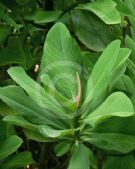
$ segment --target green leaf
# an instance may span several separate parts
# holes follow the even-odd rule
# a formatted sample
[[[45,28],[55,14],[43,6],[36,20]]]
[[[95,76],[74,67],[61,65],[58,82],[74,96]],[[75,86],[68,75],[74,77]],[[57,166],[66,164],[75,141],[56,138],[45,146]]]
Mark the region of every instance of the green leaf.
[[[121,39],[121,31],[119,27],[115,25],[116,26],[113,26],[107,25],[96,16],[88,11],[74,10],[73,12],[72,10],[71,17],[74,31],[78,38],[85,46],[91,50],[96,51],[103,51],[104,48],[112,41],[116,39]]]
[[[108,118],[112,116],[115,116],[126,117],[130,116],[134,114],[134,108],[131,101],[130,100],[124,93],[120,92],[116,92],[116,93],[111,94],[104,102],[89,115],[84,119],[84,123],[85,122],[93,126],[97,124],[96,123],[106,118]]]
[[[37,23],[42,24],[56,21],[58,19],[62,13],[62,11],[37,11],[34,18],[34,22]]]
[[[135,116],[130,116],[128,117],[113,117],[106,119],[105,119],[96,125],[92,130],[92,132],[97,133],[97,132],[102,133],[119,133],[127,135],[131,135],[134,136],[135,134],[135,128],[134,124],[135,120]],[[126,126],[125,128],[125,124],[127,124]]]
[[[61,142],[55,146],[55,150],[54,150],[57,157],[61,157],[62,156],[69,151],[71,147],[71,143],[70,143],[66,141],[62,142]]]
[[[0,44],[4,42],[5,42],[6,39],[11,32],[11,27],[3,24],[4,25],[0,25]]]
[[[87,83],[86,94],[86,98],[83,104],[83,107],[86,107],[87,111],[89,111],[93,109],[104,99],[106,94],[106,90],[110,82],[113,70],[114,70],[118,56],[120,48],[120,42],[119,40],[115,40],[110,44],[108,46],[104,51],[96,63],[89,78]]]
[[[15,152],[21,145],[23,141],[22,140],[20,137],[14,135],[9,137],[0,145],[0,159],[3,159],[8,156]]]
[[[108,156],[104,164],[104,165],[103,169],[109,169],[107,168],[112,169],[134,169],[135,167],[135,162],[134,155],[132,154],[128,155],[122,156]]]
[[[13,28],[18,29],[18,26],[16,22],[9,16],[5,13],[1,11],[0,12],[0,18],[6,22],[6,23],[12,27],[15,27]]]
[[[112,77],[110,84],[110,88],[113,87],[122,76],[126,70],[127,63],[126,65],[126,63],[129,57],[130,57],[131,51],[130,49],[126,48],[121,48],[119,52],[119,53],[115,66],[114,70],[112,74],[113,74]]]
[[[26,136],[28,139],[29,140],[33,140],[37,142],[53,142],[58,140],[50,138],[45,137],[41,134],[38,132],[27,129],[24,129],[23,131]]]
[[[68,136],[74,136],[74,134],[76,130],[77,129],[73,129],[59,130],[55,130],[52,128],[48,126],[44,126],[46,125],[42,126],[39,128],[40,135],[41,134],[46,137],[53,138],[58,138]]]
[[[66,116],[66,113],[65,113],[63,108],[62,107],[54,98],[47,94],[43,88],[35,81],[28,76],[25,72],[23,68],[19,67],[13,67],[8,70],[8,72],[9,74],[15,82],[16,82],[27,92],[34,101],[42,107],[43,107],[53,112],[54,112],[54,109],[59,115],[60,116]]]
[[[51,80],[52,78],[52,82],[56,88],[60,93],[64,95],[68,98],[72,100],[75,100],[77,96],[78,92],[77,85],[77,73],[79,74],[81,70],[80,62],[81,54],[78,44],[75,41],[71,36],[65,25],[61,23],[57,23],[52,27],[47,36],[44,48],[44,53],[42,59],[41,70],[41,74],[43,74],[47,73],[50,77]]]
[[[134,0],[129,1],[127,0],[124,1],[126,5],[130,10],[132,12],[132,16],[135,16],[135,10],[134,12],[135,8],[135,4]]]
[[[1,128],[0,135],[0,144],[5,140],[7,136],[7,131],[6,133],[7,128],[7,124],[5,122],[4,123],[0,117],[0,130]]]
[[[89,3],[78,5],[80,6],[76,8],[78,8],[84,10],[90,11],[94,13],[95,14],[107,24],[117,24],[121,22],[121,17],[118,10],[116,8],[116,3],[114,1],[110,0],[99,0]]]
[[[73,151],[71,155],[70,163],[69,164],[68,169],[88,169],[90,168],[90,164],[89,157],[90,157],[89,150],[86,146],[80,143],[78,145],[74,145],[74,147]]]
[[[11,115],[15,114],[15,111],[5,104],[4,102],[0,101],[0,115],[3,116]]]
[[[66,123],[67,118],[64,118],[63,121],[59,119],[59,118],[59,116],[54,113],[50,112],[44,108],[43,108],[40,106],[35,102],[27,95],[26,94],[20,87],[16,86],[6,86],[8,87],[1,88],[0,91],[0,97],[7,105],[11,107],[15,110],[16,110],[17,114],[21,115],[27,120],[34,124],[39,124],[37,125],[45,124],[53,126],[57,128],[66,128],[63,126],[67,125],[67,121]],[[15,118],[10,118],[10,120],[13,120]],[[15,94],[16,92],[16,96]],[[28,101],[29,99],[29,103]],[[55,120],[55,124],[54,122]]]
[[[122,15],[127,16],[132,16],[132,12],[125,3],[126,2],[124,2],[121,0],[114,0],[117,4],[117,8]]]
[[[123,67],[123,65],[127,60],[130,56],[131,53],[132,55],[132,52],[130,48],[120,48],[118,58],[117,56],[117,60],[115,66],[114,71],[118,70],[122,65]]]
[[[3,165],[2,163],[1,169],[14,169],[12,168],[16,169],[20,168],[25,167],[28,165],[30,165],[34,163],[34,161],[30,152],[24,152],[20,153],[8,159],[8,161],[6,161]]]
[[[37,127],[38,126],[31,123],[21,116],[17,115],[9,115],[5,117],[4,117],[3,121],[7,122],[8,123],[16,125],[27,129],[27,128],[32,130],[36,130]]]
[[[48,75],[46,74],[44,74],[40,76],[40,79],[41,81],[44,85],[45,90],[53,97],[59,102],[61,103],[61,105],[67,109],[69,109],[69,113],[71,111],[72,113],[75,109],[76,111],[77,106],[76,101],[73,101],[67,98],[56,90],[55,86],[53,85],[52,81]]]
[[[114,88],[122,91],[128,92],[129,96],[130,96],[134,95],[135,91],[135,87],[133,82],[130,77],[125,74],[124,74],[118,82],[116,83],[114,87],[116,87]]]
[[[90,167],[91,165],[93,169],[98,169],[98,162],[96,156],[95,156],[93,151],[89,148],[90,158],[89,156],[90,162]]]
[[[127,74],[132,80],[134,84],[135,82],[135,66],[134,62],[130,59],[128,59],[127,66]]]
[[[130,58],[134,63],[135,61],[135,41],[134,43],[133,39],[131,39],[127,34],[125,41],[126,46],[130,49],[132,50]]]
[[[89,134],[89,138],[88,136],[82,139],[86,142],[88,142],[93,145],[100,149],[104,149],[105,150],[119,152],[125,154],[130,152],[134,150],[135,146],[135,137],[130,135],[121,134],[117,133],[91,133],[93,134]]]
[[[131,116],[127,117],[110,117],[112,118],[105,119],[99,123],[92,129],[89,128],[89,129],[82,131],[82,134],[81,139],[92,144],[98,148],[103,149],[109,151],[113,151],[123,153],[125,154],[131,152],[135,147],[135,125],[134,127],[135,120],[135,116]]]
[[[11,44],[8,44],[4,49],[3,47],[0,51],[0,66],[2,66],[12,64],[17,64],[22,65],[25,69],[29,69],[32,65],[33,64],[33,60],[29,50],[28,51],[27,46],[23,46],[22,42],[17,38],[15,39],[13,39]]]

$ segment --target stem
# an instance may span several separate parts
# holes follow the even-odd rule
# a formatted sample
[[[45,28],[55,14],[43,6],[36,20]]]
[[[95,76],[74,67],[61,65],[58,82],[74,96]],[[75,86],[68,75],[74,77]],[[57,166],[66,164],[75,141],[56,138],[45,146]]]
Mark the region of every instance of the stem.
[[[42,143],[44,144],[42,145],[40,154],[38,163],[38,167],[41,169],[45,169],[45,161],[44,163],[45,159],[44,160],[45,155],[46,143]]]

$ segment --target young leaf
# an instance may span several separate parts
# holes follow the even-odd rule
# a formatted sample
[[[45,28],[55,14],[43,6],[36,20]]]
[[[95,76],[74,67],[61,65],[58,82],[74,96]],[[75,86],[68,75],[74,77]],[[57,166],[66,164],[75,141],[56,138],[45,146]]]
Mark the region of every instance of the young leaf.
[[[62,142],[61,142],[55,146],[55,150],[54,150],[57,157],[61,157],[62,156],[69,151],[71,147],[71,143],[66,141]]]
[[[71,36],[68,30],[65,25],[61,23],[57,23],[52,27],[47,36],[44,48],[44,51],[41,64],[41,74],[43,74],[47,73],[50,77],[52,80],[52,82],[58,91],[64,95],[68,98],[72,100],[76,98],[78,90],[77,89],[77,82],[76,73],[80,74],[81,68],[80,64],[81,54],[79,47],[75,41]]]

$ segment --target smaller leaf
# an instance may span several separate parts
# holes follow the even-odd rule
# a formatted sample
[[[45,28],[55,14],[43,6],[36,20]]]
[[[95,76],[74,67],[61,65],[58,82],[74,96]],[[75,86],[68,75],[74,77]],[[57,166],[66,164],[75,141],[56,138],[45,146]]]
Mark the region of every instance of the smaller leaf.
[[[37,11],[35,15],[34,22],[36,23],[43,24],[56,21],[61,15],[62,13],[62,11]]]
[[[23,141],[22,140],[21,138],[15,135],[13,135],[11,136],[4,141],[0,146],[0,159],[3,159],[8,156],[15,152],[21,145]]]
[[[89,157],[90,157],[89,150],[86,146],[80,143],[78,145],[74,145],[74,147],[71,157],[69,164],[68,169],[88,169],[90,168],[90,164]]]
[[[30,152],[24,152],[20,153],[8,159],[9,160],[5,162],[1,167],[1,169],[16,169],[24,167],[26,167],[26,166],[34,163],[34,161]]]
[[[73,136],[75,131],[76,131],[76,129],[72,129],[62,130],[56,130],[48,126],[44,126],[46,125],[42,126],[39,128],[39,131],[43,136],[53,138],[57,138],[71,135],[72,136]]]
[[[57,157],[61,157],[62,156],[69,151],[71,147],[71,143],[64,141],[66,142],[62,142],[56,145],[55,150],[54,150]]]

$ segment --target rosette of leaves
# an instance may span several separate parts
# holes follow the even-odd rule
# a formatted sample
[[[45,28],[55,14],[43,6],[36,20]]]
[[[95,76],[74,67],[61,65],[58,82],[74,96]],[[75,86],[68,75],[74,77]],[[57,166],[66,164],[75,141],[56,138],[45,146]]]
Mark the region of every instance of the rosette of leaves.
[[[40,71],[36,82],[26,74],[25,70],[21,67],[13,67],[8,70],[8,73],[11,77],[18,85],[12,85],[0,88],[0,97],[8,106],[12,107],[16,112],[12,115],[8,115],[4,117],[4,121],[22,127],[25,134],[28,138],[40,142],[56,142],[58,143],[55,148],[56,155],[59,157],[68,152],[71,154],[69,162],[68,169],[88,169],[92,168],[97,169],[98,165],[97,161],[100,156],[99,153],[103,153],[103,155],[108,156],[108,158],[104,165],[110,168],[113,160],[118,155],[125,155],[131,152],[135,149],[135,128],[134,124],[135,120],[134,112],[134,108],[129,98],[122,92],[113,90],[116,83],[123,75],[126,69],[127,64],[126,63],[131,51],[127,48],[121,48],[119,39],[114,41],[108,45],[94,65],[90,74],[86,70],[82,65],[83,56],[78,44],[70,34],[65,25],[61,23],[56,23],[50,30],[46,38],[44,48]],[[132,159],[129,155],[125,158],[130,161]],[[117,160],[119,164],[122,168],[120,160]],[[113,164],[115,169],[115,161]],[[110,157],[112,154],[114,158]]]
[[[0,121],[0,129],[1,127],[0,136],[0,168],[3,169],[12,169],[12,168],[16,169],[20,168],[25,167],[30,164],[34,163],[34,161],[30,152],[27,151],[19,153],[19,152],[16,151],[19,149],[23,142],[22,138],[19,137],[13,133],[11,125],[9,125],[1,120]]]

